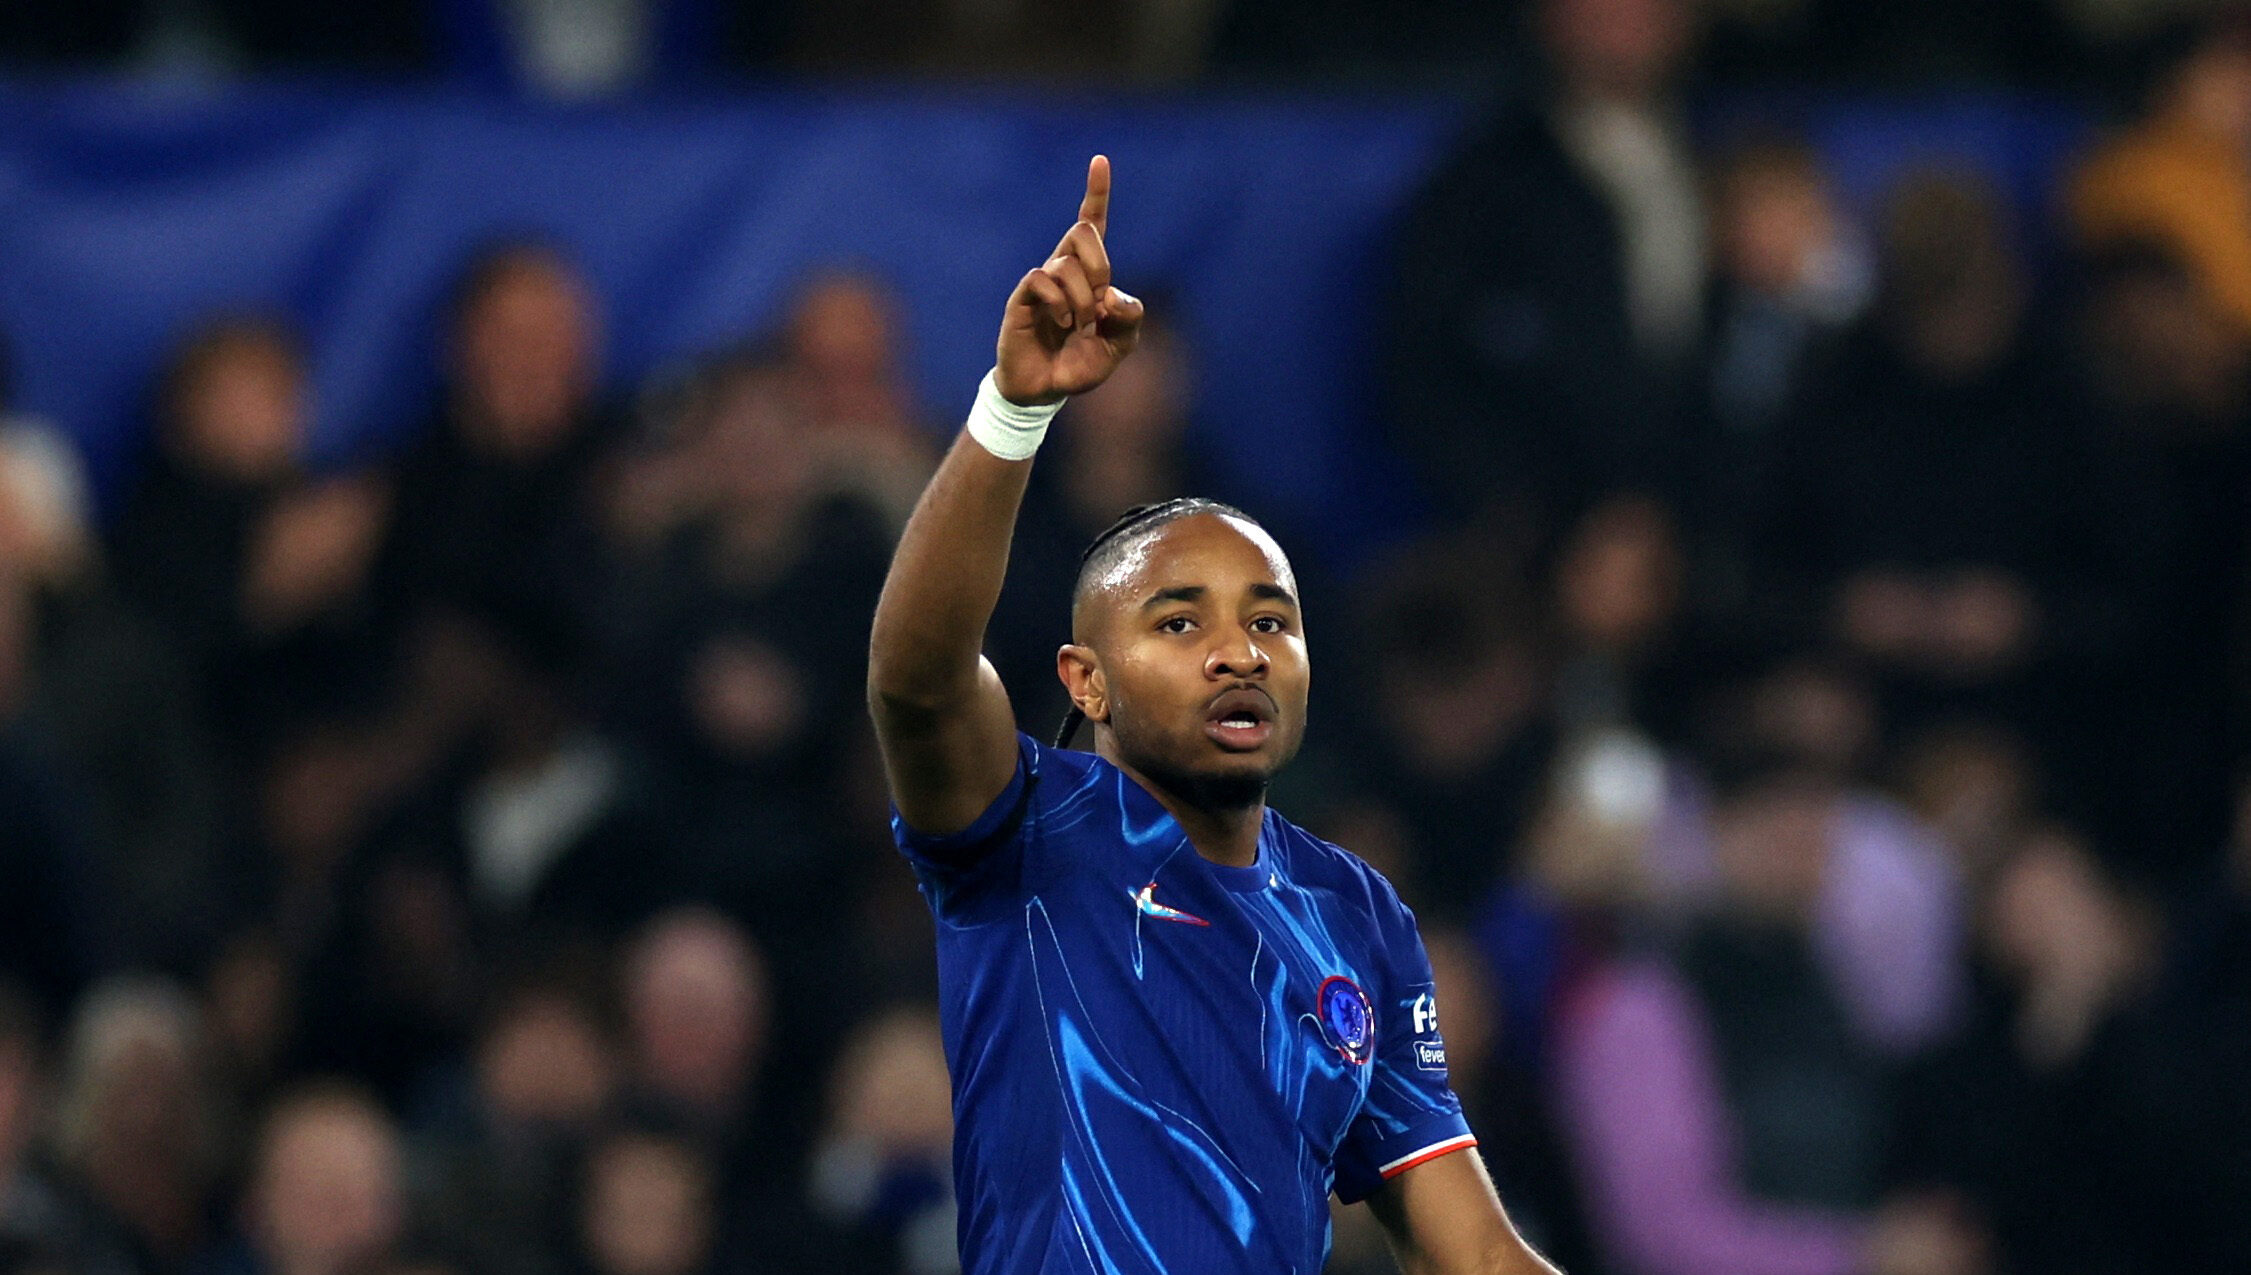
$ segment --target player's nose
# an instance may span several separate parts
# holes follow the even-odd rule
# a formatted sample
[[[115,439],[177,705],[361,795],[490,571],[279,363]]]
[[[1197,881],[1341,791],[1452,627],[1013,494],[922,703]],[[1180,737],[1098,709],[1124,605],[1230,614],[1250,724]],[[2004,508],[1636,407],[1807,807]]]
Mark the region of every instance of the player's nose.
[[[1208,678],[1215,680],[1263,678],[1269,670],[1269,659],[1257,640],[1257,635],[1246,628],[1237,627],[1225,639],[1215,644],[1207,653],[1205,671]]]

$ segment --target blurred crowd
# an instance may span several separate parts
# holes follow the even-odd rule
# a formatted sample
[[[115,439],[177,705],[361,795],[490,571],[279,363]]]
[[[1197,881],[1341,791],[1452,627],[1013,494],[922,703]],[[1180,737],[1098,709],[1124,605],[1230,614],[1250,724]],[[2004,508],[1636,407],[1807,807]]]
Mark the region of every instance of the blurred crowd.
[[[2125,1275],[2251,1268],[2251,738],[2251,27],[2224,16],[2181,26],[2142,58],[2134,104],[2066,176],[2048,237],[1978,171],[1937,166],[1902,177],[1872,219],[1854,216],[1803,139],[1758,131],[1691,146],[1682,94],[1737,22],[1841,22],[1825,3],[1727,4],[1701,26],[1681,0],[1539,0],[1524,17],[1538,61],[1408,211],[1379,332],[1387,442],[1420,475],[1423,532],[1354,566],[1300,562],[1322,682],[1310,741],[1275,804],[1384,869],[1418,912],[1442,989],[1454,1082],[1519,1225],[1575,1275]],[[954,1270],[949,1121],[927,916],[894,854],[861,698],[867,623],[892,541],[949,431],[904,376],[897,296],[864,273],[810,275],[782,325],[615,394],[600,364],[605,309],[563,246],[526,236],[479,250],[436,321],[445,393],[409,448],[356,473],[312,470],[306,354],[285,314],[211,315],[149,384],[146,457],[104,518],[58,422],[0,418],[0,1271],[105,1275],[670,1275]],[[1149,279],[1153,330],[1107,387],[1069,407],[1037,466],[990,651],[1036,736],[1066,707],[1052,667],[1079,548],[1129,503],[1216,487],[1193,419],[1198,345]],[[1340,1210],[1334,1271],[1390,1269],[1364,1209]],[[2159,5],[1902,7],[2125,18]]]
[[[1033,0],[363,0],[347,5],[303,4],[296,0],[15,0],[0,9],[0,67],[89,67],[189,78],[278,71],[437,78],[575,98],[668,89],[748,76],[904,73],[940,77],[999,75],[1097,83],[1319,77],[1327,81],[1466,81],[1523,64],[1546,0],[1080,0],[1063,9]],[[1702,53],[1690,71],[1705,82],[1732,85],[2006,85],[2112,95],[2130,85],[2150,46],[2169,26],[2203,17],[2229,0],[1885,0],[1699,0]]]

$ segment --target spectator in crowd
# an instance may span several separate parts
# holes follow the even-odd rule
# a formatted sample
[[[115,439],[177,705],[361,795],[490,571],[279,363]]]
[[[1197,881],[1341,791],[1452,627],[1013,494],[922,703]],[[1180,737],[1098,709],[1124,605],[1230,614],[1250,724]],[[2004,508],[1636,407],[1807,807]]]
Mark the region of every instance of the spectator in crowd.
[[[1980,997],[1971,1026],[1954,1045],[1910,1077],[1900,1111],[1901,1172],[1914,1181],[1952,1188],[1979,1202],[2009,1270],[2128,1272],[2233,1268],[2245,1254],[2217,1248],[2216,1224],[2233,1225],[2240,1179],[2229,1174],[2241,1155],[2225,1138],[2226,1088],[2203,1085],[2181,1052],[2193,1034],[2164,1020],[2165,1005],[2155,994],[2163,934],[2161,918],[2145,894],[2120,884],[2068,829],[2036,827],[2005,857],[1979,904]]]
[[[14,409],[9,350],[0,342],[0,561],[42,593],[65,589],[75,584],[96,556],[92,533],[92,492],[83,466],[71,441],[51,423]]]
[[[674,396],[654,444],[622,465],[610,497],[610,532],[626,581],[611,638],[631,694],[621,697],[617,718],[645,744],[662,774],[666,872],[749,916],[781,945],[815,948],[835,932],[834,896],[805,888],[837,866],[835,796],[844,759],[859,738],[860,665],[865,628],[889,553],[888,517],[857,485],[827,467],[801,376],[769,352],[746,348],[700,367]]]
[[[1834,799],[1828,781],[1785,762],[1749,764],[1718,789],[1712,817],[1719,894],[1664,956],[1625,955],[1589,971],[1560,1009],[1554,1074],[1560,1118],[1598,1231],[1618,1269],[1631,1275],[1668,1272],[1971,1272],[1984,1269],[1978,1238],[1936,1203],[1901,1201],[1881,1210],[1886,1113],[1881,1062],[1859,1035],[1813,948],[1814,918],[1831,855],[1826,812]]]
[[[378,571],[384,618],[397,654],[391,699],[366,723],[348,723],[338,747],[348,782],[311,791],[360,785],[363,799],[332,852],[358,850],[361,867],[376,874],[439,872],[460,908],[508,933],[534,912],[548,928],[615,936],[639,921],[671,883],[642,879],[633,864],[647,850],[646,777],[598,721],[605,650],[599,616],[614,584],[600,535],[600,492],[612,440],[598,394],[600,330],[594,299],[575,266],[548,245],[513,241],[478,255],[451,299],[447,387],[437,423],[398,465],[394,510]]]
[[[156,392],[156,446],[108,537],[111,573],[129,613],[117,614],[95,583],[81,589],[52,678],[58,718],[78,724],[72,746],[96,791],[106,861],[121,897],[120,929],[126,956],[187,966],[189,950],[214,943],[265,873],[228,834],[253,821],[244,801],[221,807],[217,785],[240,794],[245,775],[301,724],[363,697],[371,681],[364,623],[367,573],[381,531],[381,487],[361,478],[317,479],[306,471],[306,373],[296,335],[275,319],[227,316],[201,325],[176,350]]]
[[[248,1111],[263,1110],[280,1075],[289,1038],[296,971],[271,931],[255,926],[237,931],[221,943],[200,972],[197,989],[207,1037],[206,1051],[215,1087],[228,1107],[228,1119],[238,1123]]]
[[[747,1123],[760,1098],[759,1082],[771,1006],[765,959],[748,934],[733,922],[706,908],[687,908],[656,917],[625,950],[621,973],[627,1044],[627,1086],[632,1096],[679,1121],[711,1144],[731,1149],[754,1132]]]
[[[64,1247],[69,1227],[65,1204],[50,1176],[36,1160],[35,1143],[46,1102],[45,1044],[35,1003],[15,986],[0,981],[0,1261],[32,1268],[42,1261],[66,1262]]]
[[[314,1081],[288,1092],[265,1116],[246,1188],[243,1227],[247,1246],[233,1269],[253,1275],[349,1275],[371,1269],[389,1255],[403,1232],[406,1219],[401,1141],[391,1119],[369,1094],[343,1083]]]
[[[337,866],[306,906],[320,909],[291,943],[299,963],[288,1069],[299,1074],[346,1074],[372,1087],[393,1110],[413,1110],[424,1091],[450,1072],[470,1034],[484,986],[485,956],[472,907],[457,870],[432,848],[410,837],[398,843],[380,845]]]
[[[612,1102],[621,1078],[616,1044],[587,996],[551,974],[504,987],[473,1047],[471,1109],[457,1128],[438,1128],[426,1142],[418,1177],[424,1184],[420,1212],[425,1227],[479,1271],[503,1275],[557,1275],[573,1269],[568,1246],[555,1238],[567,1232],[570,1173]]]
[[[776,1076],[813,1075],[834,1064],[837,1004],[833,999],[806,1009],[777,1005],[766,954],[740,925],[707,907],[689,905],[655,917],[621,953],[619,972],[625,1028],[624,1104],[708,1159],[711,1191],[720,1202],[716,1244],[721,1261],[789,1273],[829,1269],[840,1238],[808,1208],[803,1187],[807,1149],[822,1093],[819,1086],[777,1081]],[[795,1033],[775,1031],[775,1016],[780,1009],[797,1009]],[[832,968],[831,988],[843,971]]]
[[[481,252],[462,274],[448,309],[446,385],[438,419],[397,467],[396,491],[378,576],[390,622],[404,629],[410,655],[433,647],[456,663],[476,658],[463,644],[498,647],[503,663],[519,649],[583,651],[591,591],[597,587],[594,527],[595,470],[611,439],[599,404],[601,327],[594,299],[578,269],[556,249],[516,241]]]
[[[256,756],[282,725],[337,697],[368,654],[352,641],[384,510],[381,489],[362,479],[315,481],[304,470],[308,408],[303,357],[296,336],[276,320],[226,317],[201,327],[176,352],[158,390],[158,447],[112,535],[111,555],[121,591],[164,627],[191,660],[212,719],[238,756]]]
[[[1804,355],[1825,337],[1853,321],[1866,305],[1873,282],[1873,263],[1850,225],[1817,155],[1805,143],[1767,140],[1743,145],[1717,163],[1712,181],[1711,406],[1723,435],[1759,435],[1775,423],[1794,398]]]
[[[804,442],[824,490],[856,495],[887,515],[891,529],[901,528],[934,464],[928,433],[906,378],[904,333],[895,296],[879,279],[864,273],[834,273],[816,276],[800,293],[784,333],[784,359],[804,416]]]
[[[2251,482],[2251,331],[2232,319],[2175,248],[2117,245],[2083,263],[2078,334],[2083,406],[2090,413],[2118,555],[2124,559],[2131,605],[2113,623],[2123,634],[2101,667],[2103,742],[2063,781],[2077,785],[2083,772],[2129,776],[2117,836],[2135,838],[2132,850],[2194,875],[2227,826],[2226,793],[2232,752],[2251,704],[2241,653],[2251,630],[2251,540],[2245,536],[2244,493]]]
[[[1962,879],[1972,892],[1981,891],[2008,850],[2013,847],[2032,821],[2037,797],[2035,767],[2023,744],[2012,733],[1992,724],[1968,720],[1942,724],[1904,743],[1898,751],[1896,790],[1907,809],[1934,833],[1959,864]]]
[[[177,1269],[210,1245],[222,1133],[204,1065],[202,1025],[194,1002],[174,983],[127,975],[96,985],[78,1005],[70,1027],[55,1103],[54,1156],[77,1213],[73,1246],[91,1264],[145,1275]]]
[[[26,710],[34,675],[35,605],[22,582],[0,571],[0,826],[8,830],[0,839],[0,979],[28,984],[54,1012],[64,1010],[102,959],[100,883],[88,879],[86,833],[73,800],[70,775],[56,766],[38,720]]]
[[[1358,734],[1347,755],[1356,790],[1379,795],[1404,820],[1409,846],[1401,890],[1425,915],[1459,924],[1475,911],[1508,869],[1555,744],[1547,669],[1528,608],[1498,591],[1508,578],[1479,541],[1413,545],[1382,576],[1357,620],[1367,655],[1362,711],[1371,729]]]
[[[1744,143],[1718,161],[1710,178],[1712,235],[1703,403],[1698,406],[1697,482],[1684,494],[1681,514],[1694,529],[1698,556],[1693,594],[1704,612],[1727,614],[1757,605],[1752,574],[1759,561],[1758,514],[1774,498],[1776,435],[1804,391],[1807,364],[1863,313],[1875,282],[1873,262],[1814,151],[1801,141],[1775,140]]]
[[[903,1006],[871,1017],[848,1036],[828,1085],[828,1115],[811,1164],[812,1203],[860,1249],[870,1267],[907,1275],[945,1275],[958,1269],[952,1175],[952,1095],[937,1015],[933,1007]]]
[[[697,1275],[711,1268],[717,1245],[719,1190],[716,1167],[694,1139],[659,1127],[625,1126],[600,1137],[586,1154],[580,1182],[580,1208],[575,1228],[581,1261],[578,1268],[590,1275]]]
[[[1605,501],[1582,517],[1562,545],[1555,567],[1551,612],[1556,618],[1560,648],[1555,715],[1565,735],[1618,726],[1677,738],[1682,727],[1690,679],[1682,667],[1684,547],[1675,520],[1665,504],[1642,496],[1620,495]]]
[[[2240,14],[2226,14],[2214,20],[2180,21],[2162,53],[2141,120],[2094,150],[2071,180],[2068,193],[2073,230],[2082,248],[2096,250],[2123,244],[2153,244],[2186,265],[2197,286],[2239,338],[2251,338],[2251,23]]]
[[[1704,750],[1708,767],[1719,776],[1712,788],[1690,783],[1674,788],[1672,817],[1661,821],[1647,848],[1651,874],[1672,906],[1690,904],[1727,883],[1724,803],[1730,769],[1797,769],[1785,811],[1799,820],[1785,829],[1819,840],[1822,869],[1815,880],[1809,940],[1813,954],[1864,1047],[1892,1058],[1909,1057],[1939,1041],[1952,1025],[1961,992],[1958,975],[1964,929],[1961,868],[1946,846],[1899,804],[1862,781],[1853,764],[1859,751],[1854,742],[1867,712],[1867,691],[1848,675],[1818,664],[1782,663],[1722,698],[1737,703],[1722,710]]]
[[[1809,370],[1806,391],[1783,430],[1772,518],[1764,531],[1770,595],[1785,602],[1777,628],[1827,616],[1827,632],[1801,636],[1832,639],[1879,671],[1887,713],[1911,729],[1942,713],[1984,711],[2018,723],[2060,724],[2086,705],[2069,695],[2058,670],[2084,667],[2105,639],[2104,608],[2121,583],[2106,537],[2086,440],[2071,411],[2053,343],[2027,329],[2028,282],[1995,193],[1977,181],[1926,172],[1903,181],[1887,202],[1882,241],[1884,275],[1872,315]]]
[[[1391,438],[1420,465],[1430,491],[1453,513],[1477,513],[1553,535],[1554,524],[1618,485],[1666,483],[1680,474],[1679,383],[1698,347],[1707,249],[1695,166],[1678,129],[1673,94],[1694,40],[1688,6],[1676,0],[1542,0],[1532,8],[1548,79],[1536,96],[1511,103],[1499,120],[1458,151],[1419,197],[1403,234],[1394,296],[1385,329],[1390,355]]]

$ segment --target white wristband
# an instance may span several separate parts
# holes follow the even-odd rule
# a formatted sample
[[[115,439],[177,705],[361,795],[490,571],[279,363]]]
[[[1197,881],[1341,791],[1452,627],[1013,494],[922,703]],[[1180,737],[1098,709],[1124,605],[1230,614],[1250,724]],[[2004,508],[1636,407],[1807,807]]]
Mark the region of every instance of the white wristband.
[[[1062,405],[1063,399],[1051,404],[1026,406],[1011,402],[998,391],[994,372],[988,372],[983,379],[965,425],[970,436],[990,453],[1003,460],[1018,461],[1031,457],[1041,444],[1051,420]]]

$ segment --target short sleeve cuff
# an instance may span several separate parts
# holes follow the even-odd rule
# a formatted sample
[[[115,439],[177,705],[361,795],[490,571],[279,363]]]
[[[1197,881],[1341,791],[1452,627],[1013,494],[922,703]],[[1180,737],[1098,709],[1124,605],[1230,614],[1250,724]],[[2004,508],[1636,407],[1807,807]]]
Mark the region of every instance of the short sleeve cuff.
[[[1458,1111],[1437,1112],[1403,1131],[1374,1144],[1360,1143],[1338,1158],[1334,1190],[1338,1198],[1346,1204],[1359,1203],[1389,1180],[1408,1170],[1452,1152],[1478,1145],[1463,1115]]]
[[[949,834],[927,834],[911,829],[894,806],[891,822],[895,842],[903,854],[917,867],[940,874],[957,873],[976,865],[999,843],[1012,833],[1022,817],[1036,745],[1019,733],[1017,765],[1006,787],[968,827]]]

